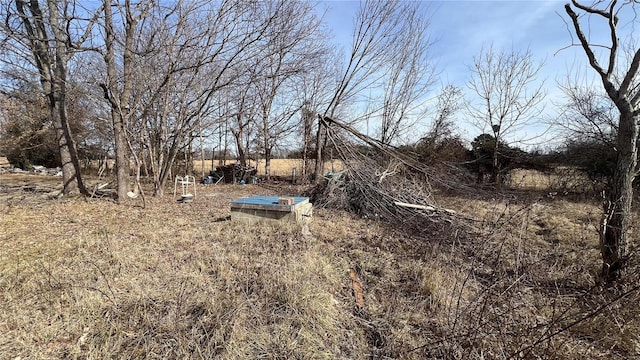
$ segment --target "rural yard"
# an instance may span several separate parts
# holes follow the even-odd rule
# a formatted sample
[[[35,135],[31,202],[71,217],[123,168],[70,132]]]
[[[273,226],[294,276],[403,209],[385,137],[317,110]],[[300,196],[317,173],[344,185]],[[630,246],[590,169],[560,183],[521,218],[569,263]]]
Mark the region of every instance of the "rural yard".
[[[503,1],[297,0],[151,1],[0,0],[0,333],[0,360],[205,359],[441,359],[445,360],[532,359],[640,359],[640,46],[640,0]]]
[[[193,202],[181,204],[170,194],[162,198],[147,197],[144,209],[139,198],[120,206],[105,198],[59,197],[59,177],[5,173],[0,176],[0,350],[2,359],[102,359],[106,358],[149,359],[349,359],[502,358],[629,359],[640,356],[639,276],[632,273],[613,290],[599,286],[600,257],[597,228],[601,212],[599,201],[574,195],[514,190],[453,196],[438,192],[436,203],[456,212],[453,220],[426,222],[421,229],[362,218],[345,211],[316,207],[308,226],[267,223],[251,225],[231,221],[229,205],[235,199],[252,195],[301,195],[304,187],[264,185],[199,185]]]

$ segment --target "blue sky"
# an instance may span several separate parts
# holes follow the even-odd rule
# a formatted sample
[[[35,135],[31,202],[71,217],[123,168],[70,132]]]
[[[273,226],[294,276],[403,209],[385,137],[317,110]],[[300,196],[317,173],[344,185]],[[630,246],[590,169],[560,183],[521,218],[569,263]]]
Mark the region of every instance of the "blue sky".
[[[495,49],[530,49],[536,59],[545,62],[544,75],[548,76],[563,75],[572,67],[586,65],[582,49],[575,47],[566,48],[572,43],[569,20],[564,10],[565,0],[539,0],[535,1],[503,0],[501,1],[423,1],[430,18],[430,32],[433,43],[432,49],[432,58],[436,63],[444,83],[452,82],[461,85],[468,79],[468,66],[483,46],[493,45]],[[359,1],[345,0],[321,1],[321,7],[326,7],[325,22],[333,33],[335,42],[348,47],[350,42],[353,19],[359,5]],[[591,35],[596,37],[608,35],[592,28]]]
[[[497,49],[531,49],[535,58],[543,60],[548,64],[559,59],[552,54],[571,42],[563,19],[554,12],[562,10],[563,1],[448,1],[430,3],[435,13],[432,17],[431,27],[435,41],[433,51],[443,72],[443,76],[453,82],[463,81],[468,77],[467,66],[472,62],[473,56],[477,55],[483,45],[492,45]]]
[[[431,19],[430,32],[433,43],[431,54],[439,74],[439,83],[445,85],[451,83],[465,89],[470,75],[468,67],[483,46],[493,45],[495,50],[530,50],[536,60],[545,62],[540,74],[547,90],[547,115],[553,111],[551,102],[560,103],[562,94],[557,88],[556,81],[565,81],[568,73],[574,74],[578,71],[588,78],[593,78],[593,72],[588,69],[584,53],[580,47],[570,47],[573,41],[568,17],[564,10],[564,5],[567,1],[548,0],[528,1],[425,1],[424,4]],[[359,5],[358,1],[335,1],[323,1],[320,7],[327,7],[325,21],[335,36],[334,41],[348,47],[350,42],[353,17]],[[607,34],[602,28],[597,28],[594,22],[588,32],[595,38],[606,38]]]

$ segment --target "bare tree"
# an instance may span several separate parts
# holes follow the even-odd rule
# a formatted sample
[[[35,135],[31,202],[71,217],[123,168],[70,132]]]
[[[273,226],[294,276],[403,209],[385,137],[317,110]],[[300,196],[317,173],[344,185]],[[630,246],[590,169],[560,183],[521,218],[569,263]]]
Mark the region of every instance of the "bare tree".
[[[297,83],[308,73],[313,73],[320,57],[324,53],[322,37],[319,31],[320,23],[309,3],[296,1],[282,0],[277,2],[267,2],[265,12],[279,12],[262,42],[256,44],[256,51],[262,55],[257,65],[252,67],[253,81],[256,91],[260,120],[257,125],[260,133],[260,147],[265,160],[265,173],[268,179],[270,175],[270,163],[273,151],[298,125],[296,116],[303,107],[304,101],[297,93]]]
[[[51,122],[55,131],[62,168],[64,194],[79,193],[87,194],[82,180],[79,161],[74,137],[69,122],[67,108],[68,63],[78,48],[83,45],[91,34],[95,18],[83,19],[77,13],[87,13],[84,9],[78,10],[77,4],[72,1],[60,1],[48,0],[44,2],[18,0],[13,3],[2,3],[3,20],[1,27],[5,37],[3,44],[11,49],[13,55],[9,55],[4,59],[10,62],[17,59],[26,60],[29,65],[37,71],[42,90],[47,101]],[[79,33],[73,29],[84,28]]]
[[[386,79],[387,103],[383,108],[372,108],[371,113],[387,108],[385,137],[390,139],[392,133],[398,133],[397,121],[404,118],[408,104],[412,104],[416,98],[411,91],[423,89],[424,58],[420,56],[420,63],[413,63],[412,55],[422,55],[414,52],[418,49],[425,49],[425,38],[426,32],[423,26],[424,19],[421,15],[423,10],[419,2],[367,0],[362,2],[355,19],[351,47],[346,63],[334,89],[333,94],[325,109],[318,114],[318,127],[316,131],[316,161],[314,175],[316,182],[320,182],[323,169],[323,154],[326,126],[325,117],[333,118],[339,109],[347,103],[356,101],[363,91],[386,93],[384,85]],[[398,53],[407,55],[402,69],[397,69],[396,62]],[[410,45],[407,53],[398,48],[401,44]],[[408,16],[416,21],[404,22]],[[404,90],[413,88],[408,92]],[[411,42],[414,37],[416,42]]]
[[[230,109],[225,116],[229,119],[230,125],[229,129],[234,137],[236,148],[238,158],[242,166],[247,166],[248,160],[248,148],[250,140],[253,135],[256,122],[254,118],[256,117],[256,104],[248,98],[254,96],[255,89],[248,80],[245,82],[239,82],[236,86],[232,87],[225,97],[225,101],[229,104]],[[246,74],[250,73],[248,68]]]
[[[105,98],[110,103],[116,158],[117,193],[117,200],[122,203],[127,197],[130,170],[129,143],[126,132],[128,124],[132,115],[132,109],[130,103],[131,94],[134,80],[134,42],[138,24],[148,13],[153,3],[149,1],[132,5],[131,0],[125,0],[123,6],[125,12],[121,15],[124,25],[124,39],[122,43],[122,74],[120,78],[117,71],[116,46],[116,33],[115,22],[112,7],[112,2],[105,0],[103,4],[105,45],[103,55],[106,66],[106,81],[101,84]]]
[[[604,144],[612,149],[616,148],[614,138],[618,128],[617,121],[618,115],[618,111],[615,105],[607,95],[602,93],[591,87],[571,86],[563,86],[562,88],[566,98],[566,103],[561,106],[562,112],[555,121],[564,131],[569,138],[593,141]]]
[[[382,110],[379,116],[373,116],[374,120],[379,117],[380,122],[378,139],[383,143],[389,144],[401,137],[419,121],[424,116],[427,109],[424,103],[424,97],[432,84],[434,70],[428,60],[429,52],[428,22],[420,8],[416,7],[409,7],[403,11],[404,20],[398,30],[400,34],[406,34],[410,36],[400,36],[391,44],[394,48],[395,57],[393,67],[392,65],[383,80]]]
[[[314,133],[315,125],[318,125],[317,118],[318,113],[327,106],[333,95],[333,89],[326,85],[333,81],[336,74],[339,73],[339,65],[337,61],[327,61],[327,58],[320,56],[316,65],[311,67],[311,71],[304,71],[302,75],[296,83],[296,92],[299,97],[298,101],[303,104],[300,114],[299,133],[301,135],[302,163],[301,175],[308,180],[309,175],[313,173],[312,161],[315,157],[313,153],[315,146],[315,138]],[[336,49],[325,49],[326,53],[334,53]]]
[[[620,112],[615,140],[617,155],[617,159],[612,182],[608,192],[602,221],[600,238],[603,263],[602,276],[605,281],[615,281],[623,275],[630,254],[629,243],[629,233],[633,192],[632,184],[638,172],[637,158],[638,150],[638,138],[640,130],[640,78],[638,71],[640,67],[640,48],[627,47],[628,52],[624,50],[618,26],[623,9],[631,9],[629,16],[634,16],[630,21],[637,21],[637,17],[630,13],[635,13],[637,1],[626,1],[620,2],[613,0],[605,3],[599,1],[592,6],[583,5],[575,1],[565,5],[565,10],[571,20],[576,35],[590,65],[599,77],[607,94]],[[581,19],[576,10],[607,23],[610,43],[604,46],[592,42],[584,32]],[[597,56],[596,47],[606,50],[601,58]]]
[[[428,138],[435,142],[438,142],[453,135],[454,125],[452,117],[459,110],[461,106],[462,92],[460,88],[450,84],[444,87],[438,96],[437,100],[435,116],[428,132],[425,138]]]
[[[130,55],[132,67],[129,71],[123,65],[121,83],[111,83],[106,94],[121,94],[108,97],[115,111],[129,114],[123,117],[129,125],[126,133],[130,142],[139,137],[137,148],[144,147],[149,160],[154,180],[154,195],[162,196],[167,179],[171,176],[171,169],[178,153],[189,151],[193,136],[201,122],[212,118],[208,115],[218,112],[220,104],[215,101],[218,93],[235,82],[238,77],[237,67],[245,59],[256,55],[249,52],[251,45],[262,39],[277,14],[262,14],[259,4],[236,0],[211,3],[181,2],[167,6],[150,2],[127,5],[129,0],[124,0],[122,17],[125,28],[117,34],[124,34],[124,39],[120,40],[123,60]],[[121,106],[123,100],[112,100],[126,97],[128,107]],[[131,42],[127,40],[130,33],[134,36]],[[137,129],[129,128],[134,124],[139,124]]]
[[[542,64],[536,64],[530,51],[520,52],[516,50],[496,52],[491,47],[481,50],[470,69],[472,73],[468,86],[476,99],[469,101],[467,110],[474,121],[474,125],[484,133],[489,133],[493,135],[494,143],[492,155],[492,168],[491,181],[497,184],[499,171],[499,154],[500,144],[505,143],[508,137],[514,136],[539,115],[542,110],[541,105],[545,95],[542,89],[543,82],[536,83]]]

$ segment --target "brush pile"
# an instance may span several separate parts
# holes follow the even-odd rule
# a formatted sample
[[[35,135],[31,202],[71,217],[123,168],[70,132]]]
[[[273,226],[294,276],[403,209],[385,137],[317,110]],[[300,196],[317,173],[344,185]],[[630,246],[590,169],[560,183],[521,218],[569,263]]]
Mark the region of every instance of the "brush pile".
[[[355,129],[338,121],[325,117],[328,141],[333,145],[344,165],[344,171],[326,175],[325,180],[311,190],[310,196],[315,206],[346,210],[353,212],[365,218],[377,219],[409,229],[423,228],[429,224],[444,222],[451,223],[456,216],[454,211],[438,207],[434,199],[431,183],[439,181],[428,170],[409,155],[400,152],[397,148],[380,142],[359,132]]]

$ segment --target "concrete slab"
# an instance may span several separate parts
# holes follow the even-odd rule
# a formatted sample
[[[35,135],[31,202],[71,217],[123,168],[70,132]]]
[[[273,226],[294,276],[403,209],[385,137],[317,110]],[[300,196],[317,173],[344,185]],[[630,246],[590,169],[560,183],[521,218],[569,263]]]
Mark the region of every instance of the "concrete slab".
[[[311,219],[313,207],[308,197],[256,196],[246,198],[242,198],[231,202],[231,219],[235,221],[240,221],[248,223],[255,223],[263,221],[293,222],[302,223]],[[281,198],[286,198],[293,199],[293,204],[288,206],[287,202],[282,204]]]

